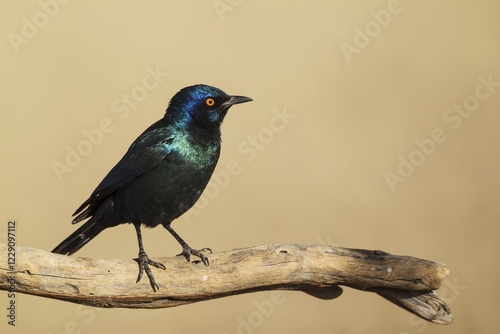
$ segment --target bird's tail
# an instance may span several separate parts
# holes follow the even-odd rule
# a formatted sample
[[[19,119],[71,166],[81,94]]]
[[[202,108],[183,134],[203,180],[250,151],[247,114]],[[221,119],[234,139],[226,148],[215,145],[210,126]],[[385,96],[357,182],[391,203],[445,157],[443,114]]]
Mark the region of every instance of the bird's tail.
[[[68,237],[64,240],[56,247],[51,252],[65,255],[70,255],[76,252],[92,239],[105,229],[107,227],[98,223],[94,216],[92,218]]]

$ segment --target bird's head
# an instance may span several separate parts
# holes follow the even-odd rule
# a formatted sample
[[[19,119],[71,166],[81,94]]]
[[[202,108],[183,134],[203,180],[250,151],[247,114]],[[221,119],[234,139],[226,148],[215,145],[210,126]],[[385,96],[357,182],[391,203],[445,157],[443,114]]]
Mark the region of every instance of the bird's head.
[[[173,96],[167,109],[165,117],[175,122],[180,125],[190,125],[195,124],[202,127],[211,128],[220,126],[229,108],[235,104],[252,101],[252,98],[241,96],[231,96],[219,89],[211,86],[199,84],[193,86],[185,87]]]

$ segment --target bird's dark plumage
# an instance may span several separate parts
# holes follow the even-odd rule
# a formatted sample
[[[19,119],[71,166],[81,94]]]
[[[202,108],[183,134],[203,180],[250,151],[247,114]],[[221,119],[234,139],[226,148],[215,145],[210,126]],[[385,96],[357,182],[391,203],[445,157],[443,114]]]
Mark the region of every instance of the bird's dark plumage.
[[[57,246],[52,252],[70,255],[77,251],[104,229],[126,223],[132,223],[136,229],[139,245],[139,276],[137,282],[141,279],[144,270],[148,276],[152,287],[155,292],[158,287],[148,265],[166,269],[162,264],[150,260],[144,251],[140,229],[141,224],[152,228],[161,224],[176,238],[183,248],[182,254],[189,261],[190,255],[198,256],[208,266],[208,259],[202,252],[190,248],[170,226],[171,222],[192,207],[202,194],[216,166],[220,153],[221,138],[220,126],[229,108],[235,104],[251,101],[249,97],[237,96],[230,96],[217,88],[205,85],[196,85],[182,89],[172,98],[163,118],[152,125],[137,138],[123,157],[111,170],[88,198],[75,212],[73,224],[89,218],[82,226]]]

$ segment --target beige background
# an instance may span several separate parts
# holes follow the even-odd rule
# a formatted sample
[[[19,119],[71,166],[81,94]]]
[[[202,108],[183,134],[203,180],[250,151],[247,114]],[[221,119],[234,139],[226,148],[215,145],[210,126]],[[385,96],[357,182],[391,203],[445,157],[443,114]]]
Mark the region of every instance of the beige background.
[[[231,94],[249,95],[255,102],[232,108],[223,126],[223,151],[216,174],[222,172],[229,161],[238,161],[242,170],[221,187],[213,188],[207,203],[172,225],[194,247],[210,246],[214,251],[268,243],[322,243],[387,251],[445,262],[452,272],[441,292],[451,304],[456,320],[452,326],[428,325],[377,296],[348,289],[337,301],[322,301],[299,293],[285,292],[282,302],[251,333],[499,333],[500,297],[498,286],[499,220],[499,124],[500,87],[496,87],[456,129],[442,118],[453,105],[472,101],[481,76],[500,83],[499,4],[494,1],[403,1],[382,27],[374,17],[387,12],[388,1],[205,1],[163,2],[105,1],[74,1],[54,7],[54,0],[45,0],[52,15],[48,16],[37,2],[3,2],[0,9],[2,34],[0,141],[2,156],[0,206],[1,237],[5,242],[6,220],[18,219],[18,245],[50,250],[75,229],[69,218],[142,131],[162,116],[170,97],[182,87],[197,83],[213,84]],[[81,309],[75,304],[18,295],[17,327],[6,326],[7,294],[0,293],[0,333],[94,333],[109,330],[125,333],[238,333],[238,320],[256,316],[255,301],[271,300],[269,291],[162,310]],[[104,232],[76,255],[85,257],[132,258],[138,253],[133,227],[124,225]],[[418,158],[416,140],[428,139],[435,128],[441,128],[447,138],[392,191],[383,175],[388,171],[397,173],[400,156]],[[94,129],[107,117],[114,129],[93,146],[87,156],[59,181],[51,166],[55,162],[65,164],[67,146],[74,149],[86,139],[82,131]],[[169,73],[125,115],[113,112],[112,104],[124,94],[139,93],[148,67]],[[160,228],[144,232],[146,249],[151,256],[173,256],[181,250],[169,233]],[[369,43],[347,59],[340,46],[354,43],[357,29],[372,28]],[[268,130],[275,116],[274,109],[296,116],[274,132]],[[38,32],[25,28],[26,42],[14,47],[9,39],[36,19]],[[254,157],[241,151],[250,147],[249,136],[260,135],[261,148]],[[213,3],[227,5],[231,10],[218,14]]]

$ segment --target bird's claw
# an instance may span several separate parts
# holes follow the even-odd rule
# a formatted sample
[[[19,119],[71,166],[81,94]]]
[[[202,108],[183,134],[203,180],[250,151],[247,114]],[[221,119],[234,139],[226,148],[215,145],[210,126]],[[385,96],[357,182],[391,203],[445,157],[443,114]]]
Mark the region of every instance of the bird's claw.
[[[202,262],[207,266],[209,266],[209,259],[202,253],[204,252],[208,252],[212,255],[212,251],[211,249],[206,247],[200,250],[195,250],[188,246],[184,246],[183,249],[182,253],[181,253],[176,256],[184,256],[189,263],[190,261],[190,256],[193,255],[199,257]]]
[[[139,265],[139,273],[136,282],[137,283],[141,280],[144,272],[145,272],[149,279],[151,287],[155,293],[159,288],[152,273],[150,267],[149,269],[149,265],[153,266],[157,268],[165,270],[167,268],[161,263],[150,260],[146,253],[144,252],[139,252],[138,259],[136,259]]]

